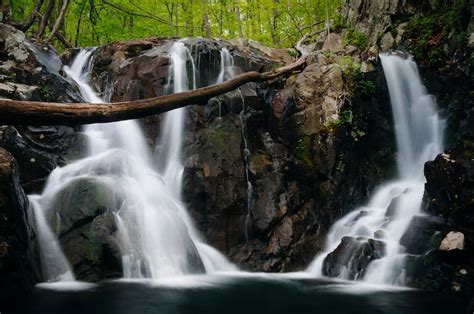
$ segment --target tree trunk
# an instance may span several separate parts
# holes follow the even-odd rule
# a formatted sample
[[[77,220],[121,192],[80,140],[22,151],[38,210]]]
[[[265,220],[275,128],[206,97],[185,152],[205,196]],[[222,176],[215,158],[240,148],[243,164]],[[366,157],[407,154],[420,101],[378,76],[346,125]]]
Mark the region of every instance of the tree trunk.
[[[83,0],[83,1],[81,4],[81,8],[79,14],[78,21],[77,21],[75,38],[74,42],[74,46],[78,47],[78,42],[81,25],[83,14],[85,7],[85,1],[87,0]]]
[[[60,10],[57,20],[56,20],[52,29],[46,40],[46,42],[50,42],[55,35],[59,28],[61,24],[64,17],[65,12],[69,3],[69,0],[63,0],[63,3]]]
[[[38,42],[40,41],[39,39],[41,38],[47,26],[55,5],[55,0],[49,0],[46,8],[40,23],[36,36]]]
[[[31,125],[67,125],[101,123],[140,118],[149,115],[158,114],[193,104],[206,104],[209,99],[233,90],[249,82],[261,82],[275,79],[291,73],[304,67],[306,63],[306,52],[299,48],[299,43],[296,48],[302,52],[302,57],[294,63],[268,72],[260,73],[255,71],[244,73],[222,83],[189,91],[147,99],[104,104],[88,103],[52,103],[23,101],[0,99],[0,124]]]
[[[242,27],[241,13],[240,6],[238,3],[235,7],[235,11],[237,19],[238,25],[239,36],[240,38],[244,38]]]
[[[205,38],[211,38],[212,36],[210,25],[208,9],[207,4],[207,0],[202,0],[201,3],[203,7],[202,26],[202,33]]]

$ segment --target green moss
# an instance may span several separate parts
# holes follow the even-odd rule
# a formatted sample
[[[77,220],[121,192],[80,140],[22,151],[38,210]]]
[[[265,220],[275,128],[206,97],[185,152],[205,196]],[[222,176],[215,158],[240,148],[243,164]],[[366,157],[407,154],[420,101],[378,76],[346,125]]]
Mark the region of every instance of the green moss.
[[[343,36],[343,43],[346,45],[350,45],[355,46],[361,49],[365,49],[367,46],[367,37],[365,34],[358,31],[353,28],[349,28],[344,31]]]
[[[413,17],[408,24],[404,36],[407,40],[408,46],[417,61],[430,67],[437,69],[447,67],[454,62],[452,59],[457,51],[464,49],[467,39],[467,34],[465,31],[468,20],[466,16],[468,6],[466,1],[460,0],[455,5],[437,11],[425,17]]]

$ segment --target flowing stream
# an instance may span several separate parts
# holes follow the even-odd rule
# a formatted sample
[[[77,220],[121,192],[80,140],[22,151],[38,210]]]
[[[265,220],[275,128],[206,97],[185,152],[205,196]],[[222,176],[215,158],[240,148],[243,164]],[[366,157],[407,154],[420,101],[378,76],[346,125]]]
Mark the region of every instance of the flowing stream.
[[[328,266],[325,260],[340,244],[345,236],[353,240],[351,244],[343,247],[343,252],[338,253],[336,265],[333,265],[332,275],[344,279],[354,279],[374,283],[404,285],[404,267],[405,249],[400,241],[414,216],[421,215],[421,203],[423,195],[425,179],[423,173],[424,162],[434,159],[443,149],[443,137],[444,121],[438,116],[435,98],[427,93],[420,78],[416,64],[411,58],[404,59],[396,55],[383,54],[380,55],[389,91],[396,133],[398,178],[379,187],[372,196],[368,204],[348,214],[333,225],[328,235],[324,252],[318,256],[309,267],[310,272],[319,276],[328,275]],[[362,249],[370,241],[384,247],[382,256],[368,264],[366,268],[359,266]]]
[[[42,195],[30,195],[36,217],[45,281],[74,280],[73,273],[55,235],[51,230],[46,218],[55,210],[54,203],[59,192],[77,180],[91,178],[107,187],[113,194],[115,201],[109,209],[114,215],[119,235],[119,239],[123,262],[123,275],[127,278],[159,278],[197,273],[231,270],[236,269],[218,251],[204,243],[195,229],[181,199],[181,191],[183,168],[181,151],[185,114],[185,109],[177,109],[166,114],[162,125],[158,161],[154,158],[137,121],[133,120],[104,124],[88,125],[83,129],[88,139],[88,151],[87,156],[64,167],[56,168],[51,174]],[[176,42],[169,51],[172,64],[170,68],[170,79],[174,93],[194,88],[195,74],[193,61],[189,51],[182,42]],[[89,74],[91,70],[94,50],[81,50],[70,67],[64,69],[68,76],[76,82],[85,101],[96,103],[104,102],[104,99],[97,95],[89,84]],[[193,72],[188,74],[189,63]],[[188,77],[192,77],[193,82],[189,82]]]

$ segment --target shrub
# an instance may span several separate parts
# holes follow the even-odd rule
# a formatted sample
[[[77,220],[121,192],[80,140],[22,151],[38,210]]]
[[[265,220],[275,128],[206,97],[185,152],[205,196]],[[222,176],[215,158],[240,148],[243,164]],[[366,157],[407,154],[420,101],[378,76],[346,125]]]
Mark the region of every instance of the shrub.
[[[361,49],[365,49],[367,45],[367,39],[366,35],[358,31],[353,28],[349,28],[344,31],[343,36],[343,43],[347,45],[352,45],[357,47]]]

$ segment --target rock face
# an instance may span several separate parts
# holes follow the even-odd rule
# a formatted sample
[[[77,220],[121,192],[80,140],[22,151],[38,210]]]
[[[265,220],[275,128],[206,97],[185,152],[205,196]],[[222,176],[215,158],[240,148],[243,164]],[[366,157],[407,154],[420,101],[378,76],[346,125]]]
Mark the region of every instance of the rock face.
[[[40,191],[49,173],[58,165],[64,164],[68,158],[75,158],[81,153],[83,138],[73,127],[56,127],[0,126],[0,217],[0,274],[2,278],[0,282],[0,303],[10,301],[30,290],[40,277],[39,257],[33,229],[34,223],[33,218],[28,209],[29,205],[23,187],[27,193]],[[0,44],[2,48],[0,54],[0,97],[24,100],[55,101],[65,102],[76,101],[80,99],[76,88],[58,74],[62,63],[49,46],[39,50],[26,39],[23,33],[10,26],[0,23]]]
[[[7,304],[31,289],[37,278],[33,262],[34,248],[34,233],[32,229],[32,218],[28,210],[29,203],[19,181],[18,166],[13,157],[4,149],[0,147],[0,278],[0,301],[3,305]]]

